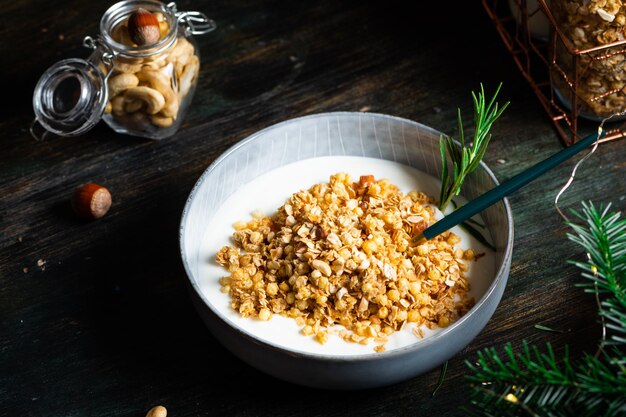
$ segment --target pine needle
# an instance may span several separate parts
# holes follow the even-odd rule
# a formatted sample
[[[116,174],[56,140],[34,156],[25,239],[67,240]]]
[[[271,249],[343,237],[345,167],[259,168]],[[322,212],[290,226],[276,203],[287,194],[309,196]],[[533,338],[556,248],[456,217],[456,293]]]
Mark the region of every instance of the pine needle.
[[[538,330],[549,332],[559,333],[563,333],[565,332],[561,330],[557,330],[541,324],[535,324],[533,327]]]

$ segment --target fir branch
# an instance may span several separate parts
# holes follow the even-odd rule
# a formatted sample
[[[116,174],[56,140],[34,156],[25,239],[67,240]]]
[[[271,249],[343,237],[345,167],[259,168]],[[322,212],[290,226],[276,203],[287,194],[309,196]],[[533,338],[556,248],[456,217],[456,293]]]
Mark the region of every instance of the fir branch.
[[[626,374],[620,373],[617,365],[611,364],[608,357],[601,360],[588,355],[580,365],[573,365],[566,350],[563,358],[557,358],[550,344],[546,345],[546,353],[542,353],[536,346],[531,346],[524,340],[521,353],[515,353],[509,343],[505,348],[505,355],[501,357],[493,348],[479,352],[476,364],[466,363],[472,374],[466,377],[472,384],[471,408],[473,415],[516,416],[556,416],[605,415],[615,405],[617,400],[626,396]]]
[[[491,137],[490,129],[495,120],[499,117],[509,104],[507,101],[500,109],[495,101],[502,85],[501,82],[492,98],[487,104],[485,97],[484,87],[480,83],[480,91],[477,96],[473,91],[472,96],[474,107],[474,129],[472,141],[466,145],[462,118],[460,109],[458,109],[458,131],[460,147],[456,145],[452,138],[445,136],[440,137],[440,151],[442,162],[442,182],[439,203],[440,210],[444,211],[454,196],[459,194],[465,178],[478,167],[485,153]],[[449,162],[452,166],[451,172],[448,166]]]
[[[583,203],[582,212],[572,210],[573,214],[585,223],[584,225],[568,223],[577,234],[568,234],[569,238],[583,247],[589,256],[588,262],[570,262],[585,271],[581,275],[588,280],[578,285],[588,292],[593,293],[597,292],[603,299],[600,303],[599,317],[604,318],[607,330],[611,333],[609,339],[602,344],[613,344],[626,345],[626,219],[621,219],[621,213],[609,213],[610,206],[596,208],[592,203]]]
[[[563,357],[558,357],[548,343],[543,352],[536,346],[523,342],[521,352],[515,352],[509,343],[502,356],[493,348],[479,352],[476,364],[466,363],[472,373],[466,377],[470,381],[472,392],[471,405],[467,411],[472,416],[622,416],[626,415],[626,320],[626,221],[621,219],[620,213],[609,213],[610,206],[597,208],[591,203],[583,204],[582,212],[574,212],[582,224],[568,223],[574,232],[568,235],[571,240],[581,245],[588,255],[588,262],[570,262],[582,269],[582,275],[586,281],[580,284],[587,292],[593,293],[599,300],[599,314],[609,333],[609,340],[600,342],[601,349],[597,355],[586,355],[578,361],[571,360],[566,347]]]
[[[624,372],[624,367],[612,360],[616,357],[623,356],[622,352],[616,349],[613,349],[602,353],[601,359],[591,355],[585,355],[582,363],[579,367],[577,376],[581,390],[584,390],[592,393],[607,394],[613,394],[621,396],[626,396],[626,372]]]

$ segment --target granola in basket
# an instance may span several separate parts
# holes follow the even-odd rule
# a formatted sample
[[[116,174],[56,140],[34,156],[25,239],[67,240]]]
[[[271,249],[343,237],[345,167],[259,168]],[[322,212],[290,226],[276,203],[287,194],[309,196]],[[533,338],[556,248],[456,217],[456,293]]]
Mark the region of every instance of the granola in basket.
[[[570,99],[568,82],[572,83],[577,76],[577,93],[584,101],[588,109],[600,116],[608,116],[626,109],[626,97],[623,90],[626,86],[626,60],[623,46],[607,48],[581,54],[578,60],[574,61],[572,56],[559,41],[556,51],[557,63],[565,73],[556,72],[554,80],[561,91]],[[560,29],[578,50],[586,50],[626,39],[626,5],[620,0],[558,0],[552,2],[551,7]]]
[[[230,275],[221,279],[222,291],[230,295],[232,307],[243,316],[269,320],[274,313],[293,318],[301,325],[303,334],[315,337],[318,342],[325,343],[329,329],[337,324],[345,328],[337,333],[346,341],[366,344],[373,340],[379,344],[375,349],[382,352],[388,336],[410,322],[432,328],[447,326],[465,313],[475,302],[468,296],[469,284],[464,274],[474,256],[473,251],[454,248],[461,239],[453,233],[447,232],[427,242],[415,243],[411,240],[432,222],[435,211],[432,198],[414,191],[405,195],[387,180],[375,180],[373,176],[362,176],[355,184],[346,173],[331,175],[329,183],[316,184],[308,190],[294,193],[273,217],[269,217],[256,213],[252,221],[235,223],[234,246],[225,246],[216,255],[217,262],[228,268]]]

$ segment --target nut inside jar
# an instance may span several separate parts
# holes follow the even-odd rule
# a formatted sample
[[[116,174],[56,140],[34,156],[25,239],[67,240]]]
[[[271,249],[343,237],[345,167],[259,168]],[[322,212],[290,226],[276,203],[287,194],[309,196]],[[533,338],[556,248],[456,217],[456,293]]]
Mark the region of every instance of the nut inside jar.
[[[190,91],[198,75],[199,69],[199,60],[194,45],[180,35],[170,47],[147,57],[139,57],[119,55],[114,58],[112,75],[108,79],[109,99],[105,111],[121,124],[137,128],[150,124],[157,128],[167,128],[172,126],[177,119],[183,101]],[[127,17],[110,32],[115,41],[131,48],[137,47],[129,30]],[[171,29],[162,13],[154,13],[159,25],[160,40],[166,37]]]

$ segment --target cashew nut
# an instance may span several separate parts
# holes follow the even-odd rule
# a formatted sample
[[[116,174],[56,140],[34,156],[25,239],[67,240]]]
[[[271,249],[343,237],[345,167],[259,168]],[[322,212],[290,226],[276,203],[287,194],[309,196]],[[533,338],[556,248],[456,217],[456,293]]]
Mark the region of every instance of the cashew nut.
[[[147,67],[151,69],[157,70],[167,64],[167,59],[168,55],[167,53],[163,53],[155,56],[145,58],[143,64],[143,68]]]
[[[170,117],[174,117],[178,114],[179,102],[178,97],[171,88],[170,78],[161,72],[152,70],[145,69],[137,73],[137,77],[141,82],[145,82],[153,88],[159,91],[163,96],[165,100],[165,104],[160,112],[163,116]]]
[[[139,80],[136,75],[127,73],[123,73],[110,78],[108,82],[109,94],[110,97],[114,97],[129,88],[135,87],[139,84]]]
[[[184,66],[185,65],[189,62],[192,57],[196,55],[193,54],[193,50],[192,50],[187,53],[183,54],[178,57],[177,63],[179,63]]]
[[[130,129],[145,130],[146,123],[150,123],[149,118],[142,112],[136,112],[128,114],[115,115],[115,120],[119,123]]]
[[[179,78],[181,76],[185,66],[196,56],[192,53],[187,54],[179,56],[178,60],[174,63],[176,73]]]
[[[136,45],[129,36],[127,24],[119,24],[112,31],[111,35],[116,42],[123,44],[127,46],[136,46]]]
[[[125,100],[123,95],[118,95],[111,100],[111,105],[113,114],[117,116],[123,115],[125,114],[124,105]]]
[[[99,61],[97,66],[101,74],[105,75],[108,74],[109,70],[109,68],[103,63],[105,62]]]
[[[109,114],[110,113],[112,112],[112,105],[110,100],[109,103],[108,101],[105,107],[105,113]]]
[[[143,107],[143,102],[138,100],[125,100],[125,104],[124,108],[126,112],[131,113],[138,111]]]
[[[115,62],[114,67],[116,71],[123,73],[133,73],[133,74],[137,72],[141,69],[142,65],[141,63],[136,64],[121,62],[120,61],[116,59]]]
[[[154,61],[152,62],[144,63],[142,67],[142,70],[148,69],[153,70],[158,70],[161,68],[162,64],[162,62],[160,61]]]
[[[128,56],[119,54],[121,55],[116,55],[116,59],[118,62],[130,64],[139,64],[143,63],[145,59],[141,57]]]
[[[165,128],[170,126],[173,124],[174,118],[172,117],[165,117],[157,115],[153,115],[152,117],[151,115],[151,123],[158,127]]]
[[[184,65],[183,65],[178,62],[177,61],[174,65],[176,77],[179,78],[180,78],[184,69]]]
[[[182,97],[186,96],[190,89],[194,80],[198,73],[199,67],[199,61],[198,57],[194,55],[190,62],[186,65],[183,71],[179,81],[179,91]]]
[[[117,24],[119,25],[115,26],[111,32],[111,36],[115,41],[119,43],[123,43],[122,40],[122,32],[127,32],[127,25],[125,24]]]
[[[167,22],[165,21],[161,21],[159,22],[159,26],[160,34],[161,38],[165,37],[168,34],[169,30],[169,26]]]
[[[188,55],[193,55],[194,48],[192,44],[184,38],[179,38],[170,52],[168,58],[167,57],[168,62],[176,62],[181,56]]]
[[[129,114],[130,123],[136,127],[137,128],[141,128],[148,120],[147,121],[147,116],[142,112],[136,112]]]
[[[162,94],[158,91],[152,88],[143,86],[138,86],[127,89],[124,96],[125,96],[126,100],[136,100],[144,102],[146,113],[152,115],[158,113],[165,106],[165,100]]]

